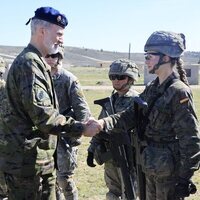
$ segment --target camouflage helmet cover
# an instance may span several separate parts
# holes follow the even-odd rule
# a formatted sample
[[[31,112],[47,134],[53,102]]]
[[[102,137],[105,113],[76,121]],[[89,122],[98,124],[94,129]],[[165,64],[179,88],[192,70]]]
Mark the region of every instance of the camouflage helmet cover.
[[[137,81],[137,80],[139,76],[139,72],[138,67],[135,63],[130,61],[131,60],[124,59],[120,59],[115,61],[110,65],[109,74],[110,75],[125,75],[131,78],[135,81]]]
[[[152,33],[150,37],[148,39],[144,47],[144,51],[146,52],[149,51],[153,51],[162,53],[171,57],[174,58],[180,57],[183,53],[186,47],[185,46],[185,38],[184,34],[180,33],[169,32],[165,31],[157,31],[153,33]]]

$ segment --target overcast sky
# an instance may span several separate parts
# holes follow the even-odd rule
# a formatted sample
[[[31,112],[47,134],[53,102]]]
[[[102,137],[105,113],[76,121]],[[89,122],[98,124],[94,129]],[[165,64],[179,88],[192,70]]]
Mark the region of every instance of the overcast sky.
[[[186,37],[186,46],[188,51],[200,51],[200,0],[21,0],[17,1],[11,0],[7,0],[1,3],[0,21],[1,27],[0,38],[0,45],[19,46],[26,46],[30,40],[30,25],[26,26],[25,24],[29,18],[34,16],[34,12],[38,7],[45,6],[50,6],[56,8],[68,18],[69,24],[65,31],[65,46],[83,47],[88,48],[122,52],[128,51],[129,43],[131,44],[131,53],[143,52],[143,48],[146,41],[152,32],[159,30],[171,31],[184,33]]]

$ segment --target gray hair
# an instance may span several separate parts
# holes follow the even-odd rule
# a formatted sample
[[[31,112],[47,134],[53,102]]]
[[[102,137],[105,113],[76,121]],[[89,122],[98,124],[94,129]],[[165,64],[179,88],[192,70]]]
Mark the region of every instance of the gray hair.
[[[51,25],[52,24],[48,22],[43,20],[37,19],[32,19],[31,22],[31,35],[35,34],[36,30],[38,26],[41,26],[45,28],[49,28]]]

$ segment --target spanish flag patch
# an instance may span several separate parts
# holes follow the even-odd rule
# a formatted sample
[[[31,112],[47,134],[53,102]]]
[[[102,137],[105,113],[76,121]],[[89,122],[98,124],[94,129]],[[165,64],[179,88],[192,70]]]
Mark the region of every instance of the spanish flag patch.
[[[187,98],[181,99],[180,102],[181,104],[187,102],[189,100],[188,96]]]

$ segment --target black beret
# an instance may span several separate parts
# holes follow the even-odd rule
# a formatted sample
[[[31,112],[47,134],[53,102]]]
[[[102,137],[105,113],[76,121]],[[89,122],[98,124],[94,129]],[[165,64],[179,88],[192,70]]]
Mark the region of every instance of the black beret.
[[[35,16],[31,19],[38,19],[46,21],[57,25],[63,28],[64,28],[68,25],[68,21],[65,15],[60,13],[59,11],[51,7],[42,7],[38,8],[35,12]]]

